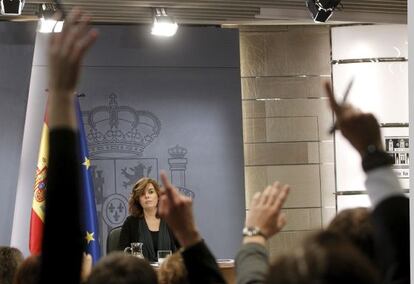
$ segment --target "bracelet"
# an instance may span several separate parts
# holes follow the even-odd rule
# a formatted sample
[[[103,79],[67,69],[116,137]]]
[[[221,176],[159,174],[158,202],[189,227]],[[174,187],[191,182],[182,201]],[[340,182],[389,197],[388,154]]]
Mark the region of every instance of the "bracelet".
[[[394,164],[394,158],[389,154],[384,151],[380,150],[374,145],[369,145],[367,148],[366,154],[364,156],[362,160],[362,166],[364,171],[367,172],[374,169],[385,166]]]
[[[261,236],[265,238],[265,241],[267,238],[263,233],[258,227],[245,227],[242,232],[243,232],[243,236],[251,237],[254,236]]]

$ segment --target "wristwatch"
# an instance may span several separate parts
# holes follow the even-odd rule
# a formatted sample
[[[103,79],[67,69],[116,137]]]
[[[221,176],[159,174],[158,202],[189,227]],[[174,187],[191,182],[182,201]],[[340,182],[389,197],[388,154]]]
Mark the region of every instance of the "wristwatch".
[[[394,164],[394,160],[392,156],[386,152],[377,148],[375,145],[369,145],[367,148],[366,154],[364,156],[362,160],[362,166],[365,172],[384,166]]]
[[[244,227],[242,233],[243,231],[243,236],[249,236],[247,237],[257,236],[261,236],[267,239],[266,237],[261,231],[258,227]]]

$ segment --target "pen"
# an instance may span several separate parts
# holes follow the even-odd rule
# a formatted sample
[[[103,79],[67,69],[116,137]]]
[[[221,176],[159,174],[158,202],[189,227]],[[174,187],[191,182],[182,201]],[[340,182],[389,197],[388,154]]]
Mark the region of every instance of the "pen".
[[[344,105],[348,97],[353,85],[354,81],[354,77],[353,76],[348,84],[347,88],[344,94],[341,104],[341,106]],[[329,134],[333,134],[336,129],[337,131],[337,126],[336,121],[331,127],[329,131]]]

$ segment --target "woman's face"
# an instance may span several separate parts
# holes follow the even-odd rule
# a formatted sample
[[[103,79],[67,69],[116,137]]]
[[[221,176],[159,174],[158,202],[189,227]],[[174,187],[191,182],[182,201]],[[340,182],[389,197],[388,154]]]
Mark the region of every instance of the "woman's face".
[[[149,183],[145,189],[143,194],[139,197],[140,205],[141,205],[143,209],[149,209],[154,208],[157,206],[158,202],[158,196],[153,184]]]

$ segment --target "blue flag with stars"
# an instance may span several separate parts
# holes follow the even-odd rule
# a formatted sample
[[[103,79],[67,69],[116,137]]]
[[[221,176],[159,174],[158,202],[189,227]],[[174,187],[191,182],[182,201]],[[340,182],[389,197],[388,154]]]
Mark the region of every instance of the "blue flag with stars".
[[[77,98],[76,105],[79,136],[80,160],[82,164],[81,178],[82,194],[81,192],[82,201],[81,208],[82,212],[81,216],[82,232],[84,236],[85,244],[85,253],[92,255],[93,265],[98,261],[101,255],[99,238],[98,221],[95,200],[94,190],[92,177],[90,171],[90,163],[85,131],[79,101]]]

